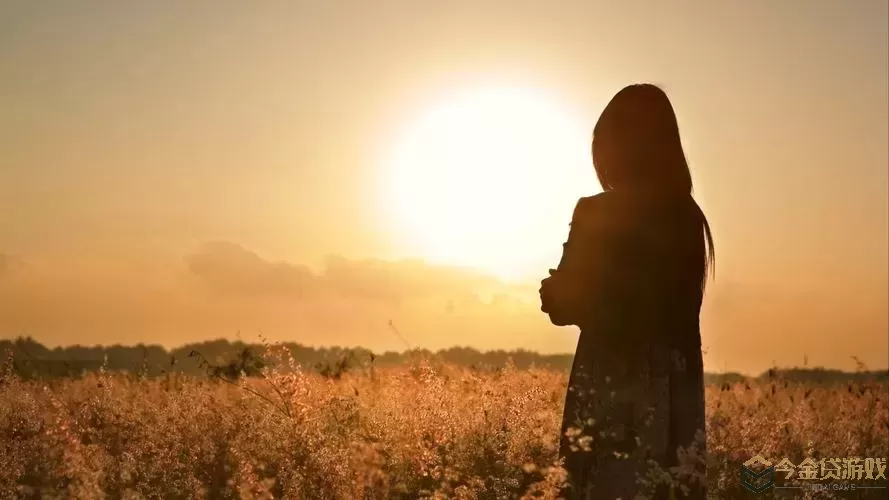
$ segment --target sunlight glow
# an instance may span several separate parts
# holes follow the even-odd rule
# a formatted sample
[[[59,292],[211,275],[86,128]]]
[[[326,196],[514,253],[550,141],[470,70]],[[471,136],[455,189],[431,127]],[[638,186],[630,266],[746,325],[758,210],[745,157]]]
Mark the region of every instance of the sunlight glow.
[[[573,207],[578,197],[599,191],[589,156],[590,127],[582,125],[539,92],[534,90],[496,87],[485,87],[456,93],[441,101],[410,122],[397,142],[391,158],[387,161],[383,197],[401,243],[429,261],[473,267],[510,279],[536,276],[557,263],[568,228]]]

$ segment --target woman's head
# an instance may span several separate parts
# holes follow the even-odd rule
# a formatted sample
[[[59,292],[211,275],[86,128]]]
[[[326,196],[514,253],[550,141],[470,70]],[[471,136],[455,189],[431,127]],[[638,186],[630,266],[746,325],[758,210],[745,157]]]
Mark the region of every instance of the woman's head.
[[[644,190],[689,194],[692,190],[691,177],[682,146],[674,110],[666,94],[657,86],[649,84],[636,84],[625,87],[614,96],[602,113],[594,129],[592,148],[593,162],[601,185],[604,190]]]
[[[594,129],[592,148],[593,163],[602,189],[608,191],[635,192],[644,196],[672,195],[687,196],[692,193],[692,182],[689,168],[682,146],[676,117],[673,107],[664,91],[652,84],[636,84],[625,87],[614,96],[602,113]],[[708,221],[695,203],[695,208],[700,219],[704,241],[702,269],[702,288],[715,265],[714,247]]]

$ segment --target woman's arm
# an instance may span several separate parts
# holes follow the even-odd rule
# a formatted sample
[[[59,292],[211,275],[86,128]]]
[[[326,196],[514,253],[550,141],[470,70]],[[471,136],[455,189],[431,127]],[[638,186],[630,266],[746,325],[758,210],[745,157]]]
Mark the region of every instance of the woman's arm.
[[[591,300],[590,294],[595,291],[589,286],[594,277],[592,271],[602,265],[598,263],[605,257],[602,251],[609,239],[607,221],[603,219],[599,202],[598,197],[581,198],[574,209],[567,242],[563,246],[563,253],[558,267],[549,271],[549,276],[542,281],[540,291],[542,311],[548,314],[553,324],[560,326],[577,325],[586,317]]]
[[[542,281],[540,291],[542,310],[548,314],[553,324],[560,326],[575,325],[580,327],[600,314],[632,295],[642,281],[638,241],[631,235],[628,214],[617,199],[605,192],[596,196],[580,199],[575,208],[567,241],[563,246],[563,253],[557,269],[550,271],[550,276]]]

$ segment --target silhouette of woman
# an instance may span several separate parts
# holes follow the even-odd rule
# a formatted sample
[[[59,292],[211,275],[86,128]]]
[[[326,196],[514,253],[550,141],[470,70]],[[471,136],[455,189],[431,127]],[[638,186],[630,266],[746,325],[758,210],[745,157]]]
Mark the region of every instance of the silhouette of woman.
[[[581,327],[564,409],[560,452],[569,475],[565,498],[631,499],[640,493],[652,498],[681,498],[706,498],[703,373],[699,318],[706,278],[715,261],[709,223],[692,196],[692,180],[682,147],[675,113],[666,93],[652,84],[635,84],[620,90],[606,107],[595,126],[592,144],[593,163],[604,193],[578,200],[560,263],[540,285],[541,308],[555,325]]]

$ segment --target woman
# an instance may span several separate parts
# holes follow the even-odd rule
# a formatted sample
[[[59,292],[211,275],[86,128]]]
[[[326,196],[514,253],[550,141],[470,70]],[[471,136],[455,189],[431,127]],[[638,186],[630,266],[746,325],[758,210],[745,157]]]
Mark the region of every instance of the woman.
[[[615,95],[602,114],[594,130],[591,156],[604,193],[578,200],[560,264],[542,283],[540,291],[542,309],[556,326],[577,325],[581,329],[565,403],[560,450],[568,476],[565,498],[631,499],[638,495],[668,499],[671,488],[676,498],[705,498],[703,372],[699,323],[699,313],[708,272],[715,260],[708,222],[691,195],[692,183],[672,105],[664,92],[653,84],[630,85]]]

